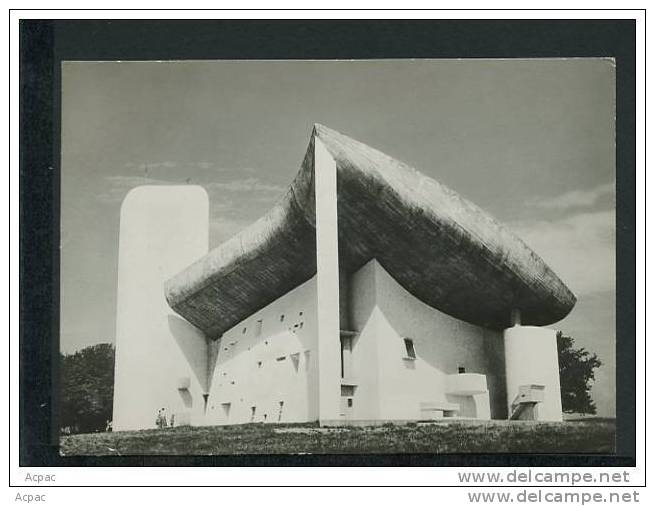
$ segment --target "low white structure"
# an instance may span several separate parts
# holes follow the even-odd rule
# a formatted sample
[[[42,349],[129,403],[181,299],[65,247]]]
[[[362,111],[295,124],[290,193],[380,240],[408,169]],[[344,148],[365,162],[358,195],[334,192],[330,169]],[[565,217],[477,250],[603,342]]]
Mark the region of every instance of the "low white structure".
[[[573,308],[575,297],[539,257],[521,241],[477,207],[417,171],[339,133],[316,126],[300,171],[288,192],[270,213],[216,250],[207,252],[208,222],[207,196],[200,187],[138,187],[126,197],[121,214],[114,409],[114,430],[153,428],[160,409],[174,425],[320,421],[322,425],[435,419],[440,417],[562,420],[555,331],[541,326],[561,319]]]

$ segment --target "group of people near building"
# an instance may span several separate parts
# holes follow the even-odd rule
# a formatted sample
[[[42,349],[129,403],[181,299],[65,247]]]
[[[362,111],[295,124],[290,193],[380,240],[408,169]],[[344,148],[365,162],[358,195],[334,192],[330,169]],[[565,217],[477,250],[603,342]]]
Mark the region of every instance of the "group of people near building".
[[[173,413],[170,418],[170,426],[167,419],[166,410],[165,408],[162,408],[158,411],[155,424],[157,428],[161,429],[169,427],[174,427],[175,420],[175,416]]]

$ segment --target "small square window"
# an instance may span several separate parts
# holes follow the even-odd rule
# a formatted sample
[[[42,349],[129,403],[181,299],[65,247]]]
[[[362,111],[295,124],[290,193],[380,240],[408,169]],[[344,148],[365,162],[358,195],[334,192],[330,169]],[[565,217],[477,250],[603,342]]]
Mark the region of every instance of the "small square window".
[[[466,370],[464,366],[458,366],[458,374],[463,374],[467,371]]]
[[[413,340],[408,338],[404,339],[406,349],[407,357],[414,359],[416,356]]]

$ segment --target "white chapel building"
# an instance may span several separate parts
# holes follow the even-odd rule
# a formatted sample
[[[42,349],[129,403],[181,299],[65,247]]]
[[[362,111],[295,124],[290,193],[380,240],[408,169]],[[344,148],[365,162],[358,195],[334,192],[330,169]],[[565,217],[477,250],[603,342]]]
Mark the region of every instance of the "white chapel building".
[[[556,331],[545,327],[564,318],[575,305],[575,296],[546,264],[522,240],[475,205],[411,167],[333,130],[316,124],[300,169],[285,195],[268,214],[214,250],[208,251],[209,219],[207,193],[199,186],[141,186],[128,193],[121,207],[113,428],[119,430],[154,428],[157,414],[162,407],[176,425],[317,422],[323,425],[397,423],[453,417],[464,419],[533,419],[555,421],[562,420]]]

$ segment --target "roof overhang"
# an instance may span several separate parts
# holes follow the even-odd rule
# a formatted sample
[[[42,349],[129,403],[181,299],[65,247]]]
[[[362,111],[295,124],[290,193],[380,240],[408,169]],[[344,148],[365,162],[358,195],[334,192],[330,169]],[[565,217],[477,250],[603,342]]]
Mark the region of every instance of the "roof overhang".
[[[319,138],[337,164],[337,178],[339,262],[343,271],[352,272],[374,257],[408,291],[427,304],[462,320],[489,328],[500,329],[509,326],[511,309],[520,309],[523,324],[547,325],[564,318],[575,305],[575,296],[539,256],[514,234],[481,209],[438,182],[403,163],[335,131],[316,124],[301,168],[288,191],[268,214],[166,282],[166,298],[173,309],[211,337],[218,337],[226,330],[316,274],[316,244],[314,178],[314,143]]]

